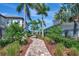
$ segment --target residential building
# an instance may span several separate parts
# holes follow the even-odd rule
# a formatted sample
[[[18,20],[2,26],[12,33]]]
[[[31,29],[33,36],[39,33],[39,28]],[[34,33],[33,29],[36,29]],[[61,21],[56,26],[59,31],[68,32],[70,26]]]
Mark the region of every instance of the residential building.
[[[79,37],[79,23],[77,21],[77,27],[75,29],[74,26],[74,22],[70,22],[68,23],[64,23],[61,25],[63,33],[62,31],[62,35],[64,36],[66,36],[75,37],[73,36]],[[74,28],[75,30],[76,32],[74,36]]]
[[[0,15],[0,37],[1,37],[5,34],[3,33],[5,28],[6,27],[10,25],[15,22],[19,23],[19,25],[24,27],[25,23],[24,25],[24,19],[22,17],[14,16],[5,16],[1,14]]]

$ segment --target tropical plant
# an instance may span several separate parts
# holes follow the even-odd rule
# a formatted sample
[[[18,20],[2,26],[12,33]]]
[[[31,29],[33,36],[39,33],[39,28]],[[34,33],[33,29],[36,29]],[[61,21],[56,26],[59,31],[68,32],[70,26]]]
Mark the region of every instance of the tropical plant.
[[[62,4],[62,5],[58,13],[56,13],[54,18],[57,20],[60,20],[62,24],[64,22],[69,22],[69,18],[71,17],[71,10],[69,8],[68,4]]]
[[[11,39],[0,39],[0,47],[2,48],[11,43],[15,41]]]
[[[28,43],[28,38],[26,34],[24,34],[22,38],[22,39],[19,40],[19,43],[22,45],[24,45]]]
[[[26,14],[27,16],[31,21],[30,10],[30,8],[33,9],[33,4],[29,3],[22,3],[17,6],[17,11],[20,12],[23,10],[24,12],[24,28],[26,28],[26,22],[27,24],[26,19]]]
[[[18,40],[22,38],[23,34],[23,27],[19,26],[19,24],[18,23],[14,23],[12,24],[8,27],[6,28],[5,33],[5,38],[10,39],[16,41],[14,40]]]
[[[43,29],[42,30],[42,26],[46,26],[46,24],[44,20],[42,20],[38,19],[38,23],[40,28],[39,29],[39,33],[42,33]],[[46,33],[41,34],[44,35]],[[42,37],[43,37],[43,36],[42,35]]]
[[[60,26],[54,25],[56,26],[51,27],[47,29],[47,35],[46,36],[53,40],[57,43],[62,43],[65,47],[69,48],[74,47],[78,49],[79,47],[79,43],[76,39],[75,41],[74,38],[68,38],[64,37],[61,35],[62,31]],[[50,34],[51,34],[51,35],[50,36]]]
[[[32,35],[36,33],[37,31],[38,33],[39,26],[38,25],[39,23],[35,20],[30,20],[29,24],[31,28],[32,34]]]
[[[77,31],[76,33],[77,29],[77,24],[79,12],[79,7],[78,9],[79,5],[77,2],[77,4],[73,3],[69,3],[71,4],[62,4],[62,6],[59,11],[60,12],[56,13],[55,18],[57,20],[61,20],[61,24],[63,22],[69,22],[74,21],[74,31],[73,35],[76,36]],[[75,18],[75,19],[74,20],[74,18]]]
[[[62,30],[60,26],[56,25],[51,27],[45,30],[47,30],[46,36],[47,35],[48,37],[52,37],[52,35],[56,35],[61,36]],[[51,34],[51,35],[50,36],[50,34]]]
[[[18,25],[20,24],[16,23],[14,23],[12,24],[5,29],[5,33],[4,37],[0,40],[0,47],[4,47],[9,44],[17,40],[18,40],[20,44],[23,44],[28,43],[28,39],[26,35],[26,32],[22,29],[24,28]]]
[[[42,16],[40,17],[42,18],[41,21],[41,25],[42,33],[42,37],[44,37],[44,29],[43,25],[44,21],[43,23],[44,19],[44,16],[48,16],[47,12],[49,11],[49,7],[46,6],[46,4],[42,4],[40,3],[36,6],[37,14]]]

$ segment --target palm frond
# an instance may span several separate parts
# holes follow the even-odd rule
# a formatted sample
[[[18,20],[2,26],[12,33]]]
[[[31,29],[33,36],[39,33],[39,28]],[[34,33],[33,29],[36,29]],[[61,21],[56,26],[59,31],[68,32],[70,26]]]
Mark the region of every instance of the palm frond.
[[[23,3],[21,3],[21,5],[20,3],[16,9],[18,12],[21,12],[23,8]]]
[[[27,14],[26,12],[28,18],[30,19],[28,20],[32,20],[30,15],[30,11],[28,5],[26,5],[26,10]]]
[[[42,20],[44,26],[46,26],[46,24],[44,20]]]

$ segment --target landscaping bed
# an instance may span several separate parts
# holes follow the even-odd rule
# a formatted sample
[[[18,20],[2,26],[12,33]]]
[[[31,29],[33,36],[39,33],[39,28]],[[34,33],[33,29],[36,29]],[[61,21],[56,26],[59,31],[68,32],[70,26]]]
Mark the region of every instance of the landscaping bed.
[[[29,37],[28,44],[24,45],[21,46],[20,52],[20,56],[24,56],[27,50],[32,42],[32,41]]]
[[[20,27],[18,23],[13,23],[15,24],[12,24],[8,27],[5,29],[5,33],[4,37],[0,39],[0,56],[17,56],[24,55],[31,42],[32,42],[30,38],[29,40],[29,37],[27,35],[27,31],[24,31],[22,27]]]
[[[46,33],[46,36],[44,37],[44,41],[45,41],[47,47],[50,53],[53,54],[54,56],[79,56],[79,41],[78,40],[75,40],[75,38],[72,38],[72,37],[65,37],[60,34],[62,33],[61,27],[57,25],[57,26],[54,26],[50,28],[49,31]],[[55,43],[55,44],[50,44],[50,43]],[[50,46],[52,47],[50,48]],[[53,46],[53,45],[55,45]],[[54,47],[54,46],[56,46]],[[56,48],[54,49],[54,48]],[[51,34],[51,35],[50,34]],[[46,42],[47,42],[47,43]]]
[[[62,43],[54,43],[54,44],[47,42],[49,41],[44,40],[46,46],[48,50],[52,56],[78,56],[79,55],[78,51],[75,47],[69,48],[65,47]]]
[[[55,44],[52,44],[48,43],[45,39],[44,41],[46,46],[51,55],[54,56],[55,46]]]

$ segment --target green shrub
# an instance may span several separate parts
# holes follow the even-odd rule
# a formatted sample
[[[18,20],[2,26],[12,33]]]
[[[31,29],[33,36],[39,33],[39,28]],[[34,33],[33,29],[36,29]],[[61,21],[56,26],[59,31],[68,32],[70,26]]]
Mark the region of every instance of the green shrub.
[[[79,49],[79,41],[75,40],[76,39],[66,38],[62,36],[60,36],[56,34],[51,34],[53,35],[49,38],[53,39],[56,43],[63,43],[65,47],[69,48],[74,47],[75,47]]]
[[[23,34],[23,27],[19,26],[19,24],[18,23],[14,23],[12,24],[8,27],[5,29],[5,38],[13,40],[17,40],[22,38]]]
[[[7,39],[0,39],[0,47],[3,47],[13,42],[13,40]]]
[[[70,50],[69,55],[72,56],[78,56],[79,55],[79,51],[75,48],[73,46]]]
[[[5,45],[4,40],[0,39],[0,47],[4,47]]]
[[[5,47],[6,51],[7,51],[6,55],[11,56],[19,55],[20,50],[20,46],[18,41],[16,41],[12,43]]]
[[[53,42],[51,41],[53,40],[47,37],[44,37],[44,41],[45,40],[49,43]]]
[[[21,44],[26,44],[27,43],[27,40],[28,38],[26,38],[27,36],[24,35],[26,34],[27,32],[25,32],[21,26],[20,27],[18,23],[13,23],[13,24],[11,24],[10,26],[5,29],[5,35],[4,35],[3,39],[0,39],[0,47],[3,47],[15,41],[18,40]],[[25,37],[25,38],[24,38]]]
[[[49,28],[48,33],[52,33],[59,34],[60,35],[62,31],[61,27],[57,25],[54,25],[56,26],[51,26],[53,27]]]
[[[64,49],[64,45],[60,43],[59,42],[56,46],[55,51],[55,55],[58,56],[63,56]]]
[[[19,40],[19,42],[22,46],[22,44],[27,44],[28,42],[28,36],[27,38],[26,34],[22,37],[23,38]]]

